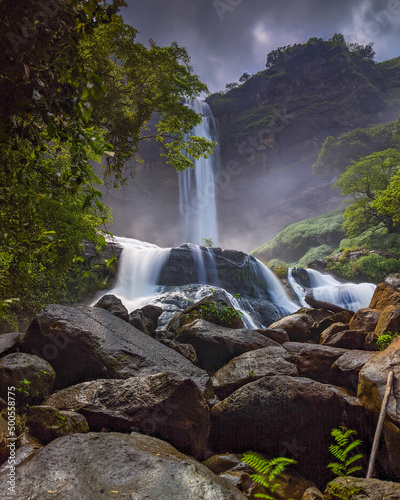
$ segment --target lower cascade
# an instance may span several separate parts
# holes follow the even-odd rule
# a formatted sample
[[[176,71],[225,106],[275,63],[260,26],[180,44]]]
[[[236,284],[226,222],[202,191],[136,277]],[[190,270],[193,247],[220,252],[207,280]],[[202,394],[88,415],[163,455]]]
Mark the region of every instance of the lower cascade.
[[[253,257],[239,251],[202,247],[190,243],[174,248],[161,248],[155,245],[128,238],[113,237],[111,241],[122,247],[117,282],[114,288],[107,292],[118,297],[129,311],[151,304],[160,306],[165,311],[158,322],[163,327],[174,314],[186,308],[193,303],[214,292],[221,292],[235,309],[241,311],[245,327],[254,329],[266,326],[280,317],[296,311],[300,307],[289,298],[279,280],[265,265]]]
[[[331,303],[350,310],[354,312],[362,308],[368,307],[376,287],[373,283],[362,283],[358,284],[350,283],[341,283],[330,275],[321,273],[313,269],[297,268],[290,268],[288,271],[288,280],[291,287],[295,293],[302,306],[309,307],[305,300],[306,295],[311,295],[314,299]]]

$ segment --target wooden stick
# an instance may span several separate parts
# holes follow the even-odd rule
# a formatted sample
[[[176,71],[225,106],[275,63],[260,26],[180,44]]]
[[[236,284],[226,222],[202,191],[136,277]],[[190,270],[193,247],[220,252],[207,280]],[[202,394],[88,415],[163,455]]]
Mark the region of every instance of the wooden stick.
[[[373,443],[366,479],[371,478],[373,473],[377,451],[382,430],[385,418],[393,382],[394,378],[394,372],[390,371],[388,374],[387,382],[384,396],[378,421]]]

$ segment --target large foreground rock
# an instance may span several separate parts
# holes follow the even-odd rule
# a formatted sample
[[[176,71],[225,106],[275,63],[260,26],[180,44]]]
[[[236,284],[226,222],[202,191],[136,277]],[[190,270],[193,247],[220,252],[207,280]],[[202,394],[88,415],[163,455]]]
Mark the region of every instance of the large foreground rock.
[[[203,320],[197,320],[192,323],[184,326],[177,333],[176,340],[182,343],[186,343],[190,344],[194,347],[197,354],[200,367],[209,372],[214,372],[226,364],[229,360],[246,352],[265,347],[274,346],[279,346],[279,344],[265,336],[255,330],[226,328]]]
[[[265,376],[283,375],[298,376],[298,372],[292,356],[283,346],[274,346],[255,350],[243,354],[233,359],[226,365],[216,372],[212,378],[215,393],[221,400],[227,397],[240,387],[246,384]]]
[[[59,305],[48,305],[40,312],[30,326],[23,342],[22,349],[27,352],[35,354],[48,360],[56,372],[55,389],[67,387],[84,381],[102,378],[113,378],[124,379],[142,374],[150,374],[161,373],[166,369],[183,377],[192,379],[201,391],[210,395],[212,392],[210,379],[204,371],[196,367],[183,356],[140,331],[121,319],[103,309],[81,306],[77,308]]]
[[[126,380],[97,380],[76,385],[59,391],[51,396],[45,403],[63,410],[72,410],[80,413],[86,417],[91,430],[100,431],[103,427],[115,431],[125,431],[134,430],[158,437],[171,443],[181,451],[186,452],[198,458],[203,458],[203,451],[208,438],[210,427],[209,409],[206,401],[197,387],[190,379],[183,380],[175,375],[165,372],[160,374],[130,378]]]
[[[400,483],[382,481],[375,479],[366,479],[351,477],[340,477],[342,478],[337,478],[329,483],[325,491],[324,500],[335,500],[339,497],[334,494],[338,489],[343,496],[340,498],[351,498],[351,500],[400,500]],[[353,495],[350,491],[354,491]],[[359,490],[357,492],[353,490]]]
[[[394,381],[392,390],[388,405],[386,418],[383,431],[383,435],[387,451],[387,456],[390,467],[396,479],[400,480],[400,462],[399,458],[400,442],[400,338],[397,338],[383,351],[377,354],[364,365],[359,374],[358,396],[365,407],[375,413],[376,418],[379,414],[385,391],[389,371],[394,371]]]
[[[156,438],[134,433],[130,435],[115,433],[90,433],[88,434],[75,434],[57,439],[44,448],[34,457],[18,466],[16,470],[17,482],[14,493],[8,490],[6,471],[0,474],[0,490],[2,494],[2,500],[11,500],[56,498],[60,500],[96,500],[104,498],[114,498],[118,500],[245,500],[245,496],[226,481],[212,473],[207,467],[180,453],[172,446]]]
[[[259,451],[269,456],[286,456],[298,460],[297,471],[320,486],[330,473],[325,466],[330,460],[328,448],[332,428],[342,425],[353,428],[362,416],[362,408],[357,399],[347,397],[336,388],[306,378],[285,376],[265,377],[241,387],[230,396],[213,407],[211,411],[211,425],[210,446],[215,452],[223,453],[228,451],[240,453],[249,450]]]

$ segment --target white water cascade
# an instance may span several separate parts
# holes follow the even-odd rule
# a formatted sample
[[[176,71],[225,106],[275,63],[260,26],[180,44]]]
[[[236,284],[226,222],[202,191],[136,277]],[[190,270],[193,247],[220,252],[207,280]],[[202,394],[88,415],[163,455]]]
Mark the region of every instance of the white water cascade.
[[[376,287],[373,283],[363,283],[359,284],[349,283],[341,283],[328,274],[324,274],[312,269],[302,269],[308,276],[309,281],[308,286],[299,280],[295,278],[293,269],[289,269],[288,274],[288,281],[303,306],[309,307],[305,300],[306,295],[310,295],[317,300],[328,302],[355,312],[362,308],[368,307]]]
[[[161,270],[168,257],[170,250],[169,248],[161,248],[152,244],[129,238],[113,237],[112,240],[123,247],[119,265],[118,278],[116,285],[113,289],[107,292],[116,296],[121,300],[129,312],[144,306],[149,303],[150,298],[159,291],[160,287],[156,283]]]
[[[216,200],[216,178],[219,168],[219,146],[208,159],[202,158],[194,161],[195,165],[193,169],[187,169],[179,173],[180,213],[181,243],[189,242],[201,245],[203,239],[211,239],[215,245],[218,241],[217,207]],[[203,115],[202,123],[195,127],[192,132],[194,135],[218,142],[218,126],[207,103],[197,99],[187,102],[188,106],[197,113]]]

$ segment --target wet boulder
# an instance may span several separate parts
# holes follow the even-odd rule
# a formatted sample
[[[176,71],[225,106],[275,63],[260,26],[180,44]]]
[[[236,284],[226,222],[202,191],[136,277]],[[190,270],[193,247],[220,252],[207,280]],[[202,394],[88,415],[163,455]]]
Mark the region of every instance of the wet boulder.
[[[148,305],[140,309],[135,310],[129,314],[129,323],[136,328],[142,331],[148,335],[154,336],[158,325],[158,320],[161,315],[163,311],[160,307],[152,305]]]
[[[384,427],[383,434],[391,467],[396,476],[400,479],[400,465],[398,457],[398,451],[400,448],[400,338],[396,338],[384,351],[378,353],[369,360],[365,364],[360,371],[359,375],[358,396],[366,408],[371,411],[377,416],[379,415],[386,387],[388,375],[390,371],[394,371],[394,382],[387,410],[387,415]]]
[[[374,352],[359,350],[349,350],[340,356],[333,364],[330,370],[329,379],[329,383],[338,386],[346,388],[355,394],[357,394],[359,373],[361,369],[370,359],[377,354]]]
[[[181,328],[176,335],[176,340],[182,343],[188,343],[193,346],[198,356],[199,366],[208,372],[214,372],[223,366],[233,358],[246,352],[265,347],[280,345],[255,330],[225,328],[199,319]]]
[[[349,324],[349,329],[356,330],[362,330],[369,333],[374,331],[378,322],[381,313],[382,312],[376,309],[366,308],[362,308],[355,313]]]
[[[103,428],[115,431],[125,431],[134,430],[162,438],[175,446],[180,450],[188,453],[198,458],[202,458],[203,452],[209,433],[209,410],[207,402],[195,384],[189,379],[184,380],[171,373],[164,372],[159,374],[140,377],[135,377],[124,380],[97,380],[80,384],[58,391],[47,400],[46,404],[64,410],[71,410],[80,413],[86,417],[91,430],[99,431]]]
[[[110,496],[123,500],[133,499],[168,500],[245,500],[245,496],[225,480],[219,477],[199,462],[179,452],[170,444],[155,438],[135,433],[130,435],[117,433],[89,433],[68,435],[51,442],[31,459],[19,465],[16,469],[18,480],[18,498],[45,498],[49,496],[66,500],[89,499],[99,499]],[[0,489],[3,500],[15,500],[16,494],[8,491],[6,471],[0,474]]]
[[[27,422],[26,424],[29,429],[29,433],[36,438],[42,443],[46,444],[59,437],[74,433],[84,433],[89,431],[89,426],[84,416],[73,411],[61,411],[53,407],[44,405],[42,406],[34,406],[30,407],[27,416]]]
[[[161,373],[166,369],[183,377],[192,379],[202,392],[212,395],[212,389],[209,377],[204,371],[196,367],[182,355],[165,346],[104,309],[81,306],[77,308],[59,305],[49,305],[42,310],[31,324],[25,337],[22,347],[24,351],[36,354],[48,360],[56,372],[55,389],[61,389],[84,381],[105,378],[127,379],[133,376]]]
[[[378,284],[376,288],[370,303],[369,306],[370,309],[374,309],[382,311],[389,305],[400,306],[400,291],[390,284],[385,282],[381,282],[383,283]]]
[[[383,481],[376,479],[367,479],[351,477],[338,477],[329,483],[326,488],[323,499],[328,500],[335,500],[339,497],[335,493],[340,493],[343,497],[347,498],[351,496],[351,500],[363,500],[367,498],[370,500],[399,500],[400,496],[400,483],[396,483],[387,481]]]
[[[343,330],[345,331],[340,331],[332,335],[326,339],[323,345],[339,348],[364,350],[366,345],[367,335],[365,331],[359,330]]]
[[[377,323],[374,333],[375,338],[381,335],[386,334],[389,332],[394,333],[399,332],[400,328],[400,305],[388,305],[382,312]]]
[[[348,329],[350,325],[340,322],[336,322],[331,324],[331,325],[321,332],[320,337],[320,344],[325,344],[337,333]]]
[[[95,307],[103,308],[108,311],[112,314],[124,320],[125,321],[129,322],[129,315],[127,309],[119,298],[111,294],[107,294],[102,297],[95,305]]]
[[[329,381],[331,368],[335,361],[343,355],[347,351],[344,349],[331,347],[322,345],[293,342],[284,343],[283,346],[295,361],[298,370],[299,376],[309,378],[324,383],[328,383]]]
[[[286,331],[288,335],[291,342],[305,342],[309,340],[316,340],[312,332],[312,328],[315,322],[313,318],[306,313],[295,313],[280,319],[269,326],[270,329],[282,329]]]
[[[212,378],[215,393],[221,400],[227,397],[240,387],[246,384],[265,376],[283,375],[294,376],[298,376],[298,372],[292,356],[284,347],[278,346],[272,346],[251,351],[234,358],[214,374]]]
[[[8,354],[16,351],[19,346],[23,336],[23,333],[13,332],[11,333],[6,333],[0,334],[0,358]]]
[[[211,409],[211,423],[210,446],[215,453],[242,453],[248,450],[258,451],[268,456],[284,456],[298,460],[297,472],[313,481],[319,487],[331,475],[325,466],[331,459],[326,443],[330,441],[330,433],[333,428],[344,424],[350,428],[362,419],[363,407],[356,398],[350,398],[333,386],[327,385],[302,377],[276,376],[263,378],[243,386]]]
[[[20,352],[9,354],[0,359],[0,394],[7,402],[8,394],[8,387],[15,387],[14,393],[16,405],[21,407],[27,404],[32,405],[40,404],[51,392],[56,376],[55,372],[51,365],[43,359],[35,355]]]

